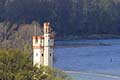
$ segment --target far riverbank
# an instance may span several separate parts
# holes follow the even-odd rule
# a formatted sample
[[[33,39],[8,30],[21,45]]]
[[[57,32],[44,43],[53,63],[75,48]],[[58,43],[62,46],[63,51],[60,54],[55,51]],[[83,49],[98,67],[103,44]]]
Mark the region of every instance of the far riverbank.
[[[95,34],[91,35],[81,35],[83,36],[79,35],[81,36],[76,35],[74,36],[75,35],[62,36],[63,37],[59,36],[57,37],[56,35],[56,41],[60,41],[63,40],[61,41],[68,40],[74,40],[87,39],[87,40],[90,39],[90,40],[93,39],[91,40],[96,39],[94,40],[99,39],[120,39],[120,35],[110,34]]]

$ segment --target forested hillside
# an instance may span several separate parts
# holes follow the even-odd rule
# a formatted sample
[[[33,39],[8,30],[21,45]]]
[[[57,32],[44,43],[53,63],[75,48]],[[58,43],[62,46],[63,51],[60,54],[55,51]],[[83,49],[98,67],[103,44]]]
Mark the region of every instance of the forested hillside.
[[[60,36],[71,36],[69,35],[76,36],[81,36],[99,34],[109,34],[120,35],[120,0],[0,0],[0,21],[3,22],[8,22],[8,21],[12,24],[21,24],[30,23],[34,20],[38,21],[40,24],[44,22],[45,21],[50,21],[52,25],[52,26],[56,32],[57,35]]]

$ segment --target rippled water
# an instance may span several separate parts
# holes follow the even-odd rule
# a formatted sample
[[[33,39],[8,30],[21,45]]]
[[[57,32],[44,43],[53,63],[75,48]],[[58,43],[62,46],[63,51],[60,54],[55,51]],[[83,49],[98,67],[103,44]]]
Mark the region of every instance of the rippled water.
[[[80,71],[94,73],[105,74],[109,75],[120,76],[120,39],[108,39],[106,40],[84,40],[68,41],[57,41],[56,44],[59,45],[80,45],[82,46],[75,47],[59,47],[55,49],[55,59],[56,57],[55,67],[56,67],[63,70],[72,71]],[[105,44],[109,44],[108,46],[100,45],[95,45],[100,43]],[[72,77],[78,77],[76,76],[80,74],[71,74],[75,76]],[[85,74],[81,74],[80,76],[83,75]],[[95,80],[99,80],[100,78],[99,79],[95,79]],[[84,80],[88,80],[86,79],[81,79]],[[83,46],[84,44],[87,46]],[[113,79],[116,80],[118,79]],[[92,80],[94,80],[93,78]],[[106,80],[105,78],[104,80]],[[107,80],[109,80],[108,78]],[[119,78],[118,80],[120,80]]]

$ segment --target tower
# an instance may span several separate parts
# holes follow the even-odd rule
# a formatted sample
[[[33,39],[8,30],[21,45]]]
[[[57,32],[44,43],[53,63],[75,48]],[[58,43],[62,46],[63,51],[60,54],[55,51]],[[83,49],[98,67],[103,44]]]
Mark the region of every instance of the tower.
[[[40,67],[42,65],[43,66],[47,66],[52,67],[53,65],[53,54],[54,50],[53,52],[54,48],[54,35],[52,31],[51,32],[50,24],[51,23],[47,22],[45,24],[44,22],[43,29],[44,34],[43,35],[37,36],[38,35],[33,36],[33,65],[38,66],[36,67]]]
[[[52,44],[53,44],[51,38],[51,32],[50,23],[44,23],[44,66],[51,66],[52,68],[53,63],[52,65],[53,61],[53,54],[52,47],[53,49]]]
[[[42,59],[41,61],[42,54],[41,56],[42,52],[41,54],[42,50],[41,41],[41,39],[42,41],[41,36],[33,36],[33,64],[37,66],[38,68],[41,64]]]

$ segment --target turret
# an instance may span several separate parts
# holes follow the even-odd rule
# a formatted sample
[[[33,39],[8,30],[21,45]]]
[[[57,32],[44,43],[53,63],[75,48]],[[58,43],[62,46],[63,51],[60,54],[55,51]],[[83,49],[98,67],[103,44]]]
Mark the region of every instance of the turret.
[[[47,22],[45,24],[44,22],[43,30],[44,28],[43,32],[44,30],[44,34],[39,36],[33,36],[33,65],[37,65],[37,67],[40,67],[40,65],[45,66],[47,66],[52,67],[53,65],[53,54],[54,50],[53,52],[54,48],[54,36],[53,32],[51,32],[50,24],[51,23]]]
[[[41,42],[40,44],[41,40],[41,36],[33,36],[33,65],[36,65],[38,68],[41,64],[41,52],[40,54],[41,50]]]
[[[51,62],[51,58],[50,45],[50,23],[46,22],[45,24],[44,22],[44,66],[52,66],[50,60]]]

